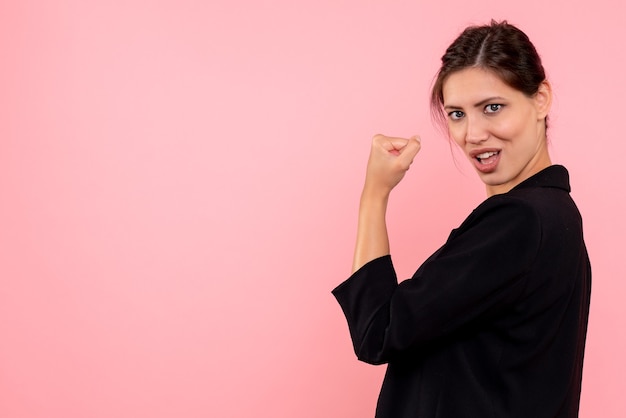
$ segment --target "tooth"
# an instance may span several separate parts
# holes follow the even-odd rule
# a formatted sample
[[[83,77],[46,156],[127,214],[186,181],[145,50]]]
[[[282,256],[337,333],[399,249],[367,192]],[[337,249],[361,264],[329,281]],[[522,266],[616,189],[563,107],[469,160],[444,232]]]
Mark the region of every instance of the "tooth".
[[[485,152],[483,153],[476,156],[476,157],[480,159],[485,159],[497,154],[497,152]]]

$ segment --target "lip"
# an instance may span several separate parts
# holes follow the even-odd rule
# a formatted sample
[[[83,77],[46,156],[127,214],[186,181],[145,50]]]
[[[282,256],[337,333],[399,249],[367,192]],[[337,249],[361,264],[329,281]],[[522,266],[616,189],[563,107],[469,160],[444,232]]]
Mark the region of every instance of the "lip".
[[[501,149],[493,148],[484,148],[480,149],[476,149],[469,152],[469,156],[471,157],[471,160],[478,171],[485,174],[495,171],[497,167],[500,160],[501,154]],[[486,152],[495,152],[497,153],[494,157],[490,157],[491,161],[487,164],[482,163],[478,160],[477,156]]]

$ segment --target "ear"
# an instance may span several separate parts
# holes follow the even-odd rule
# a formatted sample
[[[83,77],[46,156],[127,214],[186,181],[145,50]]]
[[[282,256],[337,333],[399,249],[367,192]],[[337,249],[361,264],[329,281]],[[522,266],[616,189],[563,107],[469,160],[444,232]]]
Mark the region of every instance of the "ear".
[[[538,90],[533,97],[534,102],[537,113],[538,120],[544,120],[547,116],[550,110],[552,102],[552,88],[550,83],[546,79],[540,83]]]

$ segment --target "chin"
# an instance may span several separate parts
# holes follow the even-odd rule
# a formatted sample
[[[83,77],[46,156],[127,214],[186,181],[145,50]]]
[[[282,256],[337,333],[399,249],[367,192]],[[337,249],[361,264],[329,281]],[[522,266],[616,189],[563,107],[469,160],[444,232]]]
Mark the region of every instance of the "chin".
[[[478,176],[485,185],[491,187],[498,187],[511,182],[512,181],[511,177],[504,174],[494,172],[490,173],[484,173],[477,171]]]

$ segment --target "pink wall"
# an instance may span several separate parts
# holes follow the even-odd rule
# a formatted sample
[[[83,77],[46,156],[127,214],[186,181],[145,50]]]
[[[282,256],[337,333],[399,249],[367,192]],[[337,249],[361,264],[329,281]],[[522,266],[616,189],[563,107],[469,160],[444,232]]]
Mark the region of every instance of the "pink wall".
[[[584,6],[569,2],[566,8],[543,0],[516,2],[464,1],[430,2],[294,1],[60,1],[6,1],[0,8],[0,396],[0,416],[5,418],[94,417],[371,417],[383,370],[356,362],[343,318],[329,291],[349,274],[360,188],[371,135],[380,132],[395,135],[422,134],[424,147],[406,180],[394,194],[389,216],[393,251],[401,277],[407,277],[483,197],[482,185],[460,157],[456,168],[446,141],[430,125],[426,93],[445,47],[466,24],[505,18],[524,29],[537,44],[557,93],[551,128],[553,161],[569,166],[575,196],[586,221],[586,235],[595,275],[581,410],[581,417],[622,418],[626,413],[625,267],[623,258],[625,228],[623,106],[626,90],[623,74],[624,6],[619,0],[599,0]]]

